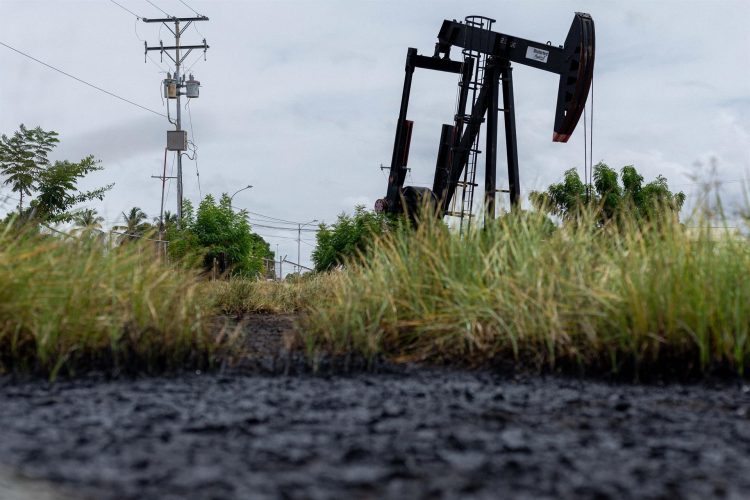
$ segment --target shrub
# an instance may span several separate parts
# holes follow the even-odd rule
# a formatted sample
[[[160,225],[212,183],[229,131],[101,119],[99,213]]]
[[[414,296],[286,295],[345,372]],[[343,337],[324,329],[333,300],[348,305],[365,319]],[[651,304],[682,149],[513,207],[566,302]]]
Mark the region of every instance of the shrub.
[[[340,214],[336,223],[329,226],[321,224],[316,236],[316,247],[312,255],[316,271],[326,271],[340,265],[364,252],[374,239],[395,226],[395,220],[389,215],[366,210],[362,205],[356,207],[353,215]]]
[[[264,259],[273,259],[273,255],[267,242],[252,231],[245,211],[234,211],[229,196],[224,193],[218,202],[211,195],[207,195],[201,202],[194,215],[191,204],[186,203],[184,209],[183,227],[179,228],[174,224],[167,225],[166,237],[169,241],[170,256],[190,266],[202,267],[206,270],[211,270],[215,261],[219,264],[220,272],[235,276],[252,277],[262,276],[265,272]]]

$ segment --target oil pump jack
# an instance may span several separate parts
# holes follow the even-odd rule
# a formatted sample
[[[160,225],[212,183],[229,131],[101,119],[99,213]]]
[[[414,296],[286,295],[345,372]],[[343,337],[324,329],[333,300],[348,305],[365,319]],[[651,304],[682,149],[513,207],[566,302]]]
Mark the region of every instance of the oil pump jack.
[[[574,130],[584,109],[593,77],[595,40],[593,19],[587,13],[576,13],[563,46],[554,46],[492,31],[493,19],[481,16],[469,16],[462,22],[445,20],[441,26],[433,57],[419,55],[414,47],[407,50],[404,84],[386,196],[376,202],[375,211],[414,213],[427,198],[435,203],[441,216],[451,215],[461,218],[461,228],[471,223],[478,156],[481,124],[486,121],[485,172],[484,193],[485,217],[495,218],[498,112],[503,112],[509,188],[500,191],[509,194],[512,208],[520,204],[520,189],[512,72],[512,61],[560,75],[552,141],[566,143]],[[413,125],[407,115],[413,72],[417,68],[460,74],[458,96],[454,123],[442,125],[433,184],[432,188],[409,186],[404,187]],[[452,45],[462,49],[462,60],[456,61],[449,59]],[[500,105],[500,86],[502,86],[502,109]]]

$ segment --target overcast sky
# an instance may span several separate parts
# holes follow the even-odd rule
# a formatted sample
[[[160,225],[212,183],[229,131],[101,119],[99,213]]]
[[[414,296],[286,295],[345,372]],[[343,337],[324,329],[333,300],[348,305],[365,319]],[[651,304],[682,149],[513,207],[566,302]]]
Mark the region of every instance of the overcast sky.
[[[205,63],[199,54],[187,59],[202,84],[201,97],[190,104],[202,194],[231,193],[250,183],[255,187],[236,196],[233,203],[250,211],[292,221],[335,221],[336,215],[361,203],[369,207],[385,193],[386,177],[378,165],[390,163],[407,47],[431,56],[441,21],[478,13],[496,19],[495,30],[529,39],[562,45],[575,11],[590,12],[596,24],[596,47],[593,157],[617,168],[634,163],[648,181],[663,173],[673,188],[692,193],[696,176],[705,178],[713,158],[727,199],[739,200],[750,166],[750,73],[747,52],[750,42],[750,1],[743,1],[376,1],[274,1],[185,0],[188,5],[211,18],[185,33],[183,43],[200,43],[204,35],[210,46]],[[58,131],[62,140],[52,159],[76,160],[93,153],[105,168],[86,182],[87,188],[114,182],[115,186],[102,203],[91,204],[111,225],[121,222],[120,213],[136,205],[152,216],[159,215],[160,182],[150,177],[161,173],[167,119],[109,97],[0,46],[0,132],[10,134],[22,123]],[[0,0],[0,41],[146,107],[165,112],[159,85],[171,61],[143,63],[143,42],[171,44],[168,30],[140,21],[108,0]],[[567,144],[551,143],[558,80],[553,74],[515,64],[514,76],[521,184],[524,193],[559,180],[567,168],[584,168],[583,123]],[[409,118],[415,121],[408,184],[431,184],[441,123],[451,122],[454,111],[457,77],[420,71],[415,76]],[[296,232],[255,227],[281,253],[296,261]],[[164,15],[146,0],[117,0],[140,17],[158,17]],[[195,162],[184,161],[186,198],[200,199]],[[194,14],[178,0],[151,0],[171,15],[185,16]],[[303,234],[302,261],[307,264],[315,235]],[[507,187],[504,159],[500,154],[498,187]],[[167,209],[174,210],[175,188],[169,189]],[[254,224],[272,225],[265,218],[253,216]],[[11,192],[2,186],[0,199]]]

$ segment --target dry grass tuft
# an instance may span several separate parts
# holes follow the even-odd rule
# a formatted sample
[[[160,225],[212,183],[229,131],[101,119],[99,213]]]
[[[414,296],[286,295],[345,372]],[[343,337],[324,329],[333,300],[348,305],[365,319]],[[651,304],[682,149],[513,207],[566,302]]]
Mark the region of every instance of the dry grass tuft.
[[[255,280],[238,278],[225,281],[216,281],[206,284],[207,292],[212,295],[217,308],[225,314],[239,315],[251,313],[288,313],[304,311],[312,304],[325,299],[332,285],[339,279],[342,273],[334,271],[329,273],[305,275],[296,279],[290,279],[280,282]]]

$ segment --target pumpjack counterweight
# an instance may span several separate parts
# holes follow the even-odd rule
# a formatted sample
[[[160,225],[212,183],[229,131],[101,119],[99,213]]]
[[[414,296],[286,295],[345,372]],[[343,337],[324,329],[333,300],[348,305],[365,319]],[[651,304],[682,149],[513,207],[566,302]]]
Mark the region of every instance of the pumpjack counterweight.
[[[515,62],[557,74],[560,78],[552,138],[554,142],[567,142],[574,130],[584,109],[593,77],[595,45],[594,22],[589,14],[576,12],[564,44],[559,46],[536,42],[492,31],[494,20],[480,16],[469,16],[462,22],[445,20],[442,24],[432,58],[419,55],[416,48],[408,48],[404,84],[386,196],[376,202],[376,210],[395,213],[404,212],[414,215],[427,198],[438,206],[440,214],[459,217],[461,230],[470,225],[474,201],[478,155],[483,151],[485,160],[484,201],[485,217],[491,219],[495,217],[495,200],[497,192],[508,192],[512,208],[520,205],[520,186],[511,63]],[[407,119],[412,80],[416,68],[460,74],[457,107],[453,123],[442,126],[432,189],[409,186],[404,187],[413,122]],[[509,186],[507,190],[496,190],[498,112],[503,113]],[[480,130],[485,122],[487,127],[485,150],[480,152]],[[462,61],[450,60],[450,51],[453,46],[461,48]]]

